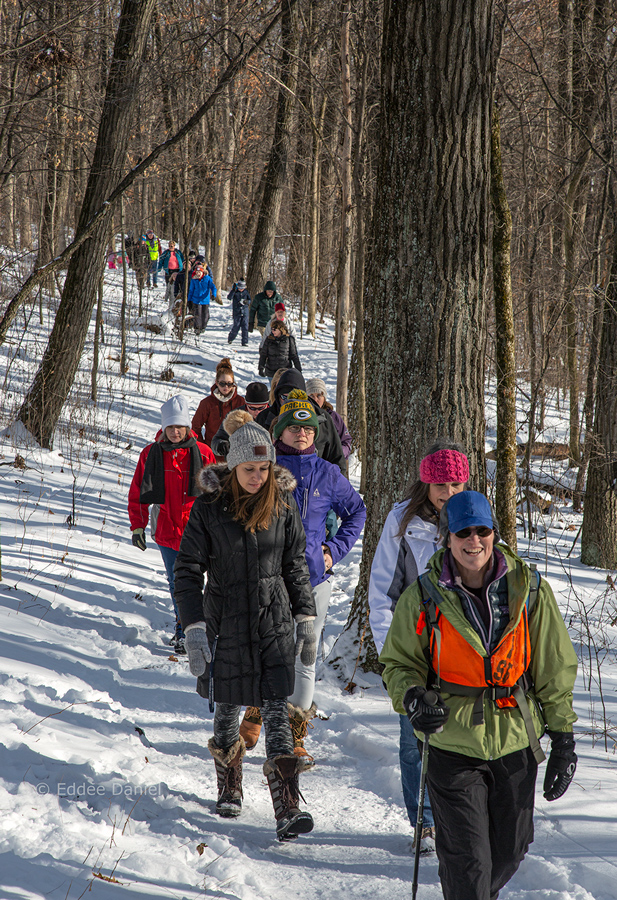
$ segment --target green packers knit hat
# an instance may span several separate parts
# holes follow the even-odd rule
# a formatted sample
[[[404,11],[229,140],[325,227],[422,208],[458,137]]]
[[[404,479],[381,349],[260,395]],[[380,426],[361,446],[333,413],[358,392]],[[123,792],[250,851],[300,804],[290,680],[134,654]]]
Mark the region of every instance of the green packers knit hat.
[[[291,425],[306,426],[314,427],[316,431],[316,438],[319,433],[319,424],[317,415],[313,405],[304,391],[297,389],[293,389],[288,395],[287,401],[283,404],[277,421],[273,429],[273,436],[276,441],[286,428]]]

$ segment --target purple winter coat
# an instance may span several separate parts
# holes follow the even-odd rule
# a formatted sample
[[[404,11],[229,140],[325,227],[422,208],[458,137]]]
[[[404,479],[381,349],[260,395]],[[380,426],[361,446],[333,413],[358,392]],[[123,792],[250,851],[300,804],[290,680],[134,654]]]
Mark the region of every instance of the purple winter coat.
[[[327,580],[321,543],[325,541],[325,529],[326,517],[330,509],[334,509],[342,521],[336,535],[326,541],[334,564],[340,561],[352,548],[360,536],[366,517],[366,509],[363,501],[337,466],[319,457],[315,453],[307,455],[288,455],[277,451],[277,463],[287,468],[295,477],[297,484],[293,494],[299,509],[306,536],[306,560],[308,565],[311,583],[313,587]]]
[[[352,438],[342,417],[333,409],[326,410],[330,415],[340,438],[344,456],[346,460],[348,459],[352,448]]]

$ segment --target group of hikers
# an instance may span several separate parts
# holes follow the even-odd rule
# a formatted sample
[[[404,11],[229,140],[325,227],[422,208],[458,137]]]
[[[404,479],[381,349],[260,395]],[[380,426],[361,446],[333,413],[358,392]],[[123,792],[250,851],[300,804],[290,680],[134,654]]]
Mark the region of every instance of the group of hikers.
[[[147,278],[147,286],[158,287],[158,273],[163,270],[166,289],[164,299],[180,316],[185,280],[188,276],[187,301],[188,318],[196,335],[200,335],[209,324],[211,299],[217,299],[217,290],[210,267],[203,256],[190,249],[186,260],[174,240],[169,240],[167,249],[163,251],[159,237],[149,227],[136,242],[131,235],[125,241],[128,259],[138,278],[140,273]],[[301,371],[293,325],[287,316],[285,304],[273,281],[267,280],[263,290],[251,298],[244,279],[238,279],[227,294],[232,303],[233,322],[227,339],[230,345],[240,333],[242,346],[248,346],[250,334],[256,327],[261,336],[258,368],[260,377],[272,377],[279,368],[292,366]]]
[[[209,743],[217,778],[216,813],[227,818],[240,815],[243,795],[242,757],[256,746],[263,724],[266,756],[263,771],[271,791],[278,840],[290,841],[314,829],[311,814],[300,806],[299,775],[316,765],[305,746],[308,725],[317,712],[314,700],[316,652],[330,600],[332,572],[359,539],[366,517],[365,503],[346,477],[352,437],[328,402],[326,384],[319,376],[306,381],[297,367],[276,370],[270,386],[253,381],[241,397],[229,358],[217,365],[214,386],[192,416],[181,394],[161,405],[161,430],[141,454],[128,497],[133,545],[145,550],[147,517],[163,558],[176,617],[173,647],[186,655],[199,692],[214,713],[213,736]],[[519,866],[533,838],[534,791],[538,766],[545,758],[538,739],[548,734],[551,747],[544,780],[544,797],[551,802],[564,794],[576,769],[572,694],[578,661],[550,585],[504,544],[488,498],[473,489],[465,447],[441,438],[426,451],[406,493],[388,514],[372,563],[368,597],[371,632],[383,666],[383,680],[400,721],[400,761],[403,795],[418,852],[436,851],[445,900],[494,900]],[[429,793],[423,816],[418,816],[418,799],[424,779]]]

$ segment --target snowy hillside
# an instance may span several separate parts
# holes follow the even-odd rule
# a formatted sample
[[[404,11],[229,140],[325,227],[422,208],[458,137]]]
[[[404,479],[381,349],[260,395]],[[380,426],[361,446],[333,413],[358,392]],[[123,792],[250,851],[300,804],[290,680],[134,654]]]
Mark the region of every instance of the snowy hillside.
[[[212,717],[196,690],[185,659],[172,657],[167,644],[174,621],[160,554],[151,540],[145,554],[132,547],[125,501],[140,449],[155,437],[161,402],[181,391],[193,410],[210,389],[216,362],[230,354],[241,392],[257,375],[259,334],[251,334],[249,348],[226,344],[232,310],[213,304],[209,329],[180,346],[166,325],[161,288],[148,292],[148,316],[159,315],[164,333],[131,331],[128,374],[119,376],[117,327],[121,294],[120,274],[108,275],[105,293],[105,332],[97,407],[89,401],[91,343],[52,452],[31,448],[9,433],[0,437],[0,501],[2,581],[0,591],[0,900],[175,898],[219,897],[246,900],[312,900],[344,897],[396,900],[409,899],[413,863],[398,770],[398,719],[377,676],[353,675],[359,687],[350,695],[326,660],[346,619],[359,571],[360,544],[336,570],[333,595],[320,654],[316,702],[326,719],[315,719],[306,746],[319,764],[301,779],[301,789],[315,821],[315,832],[289,845],[277,843],[270,797],[263,773],[264,739],[246,756],[243,813],[235,822],[214,815],[215,772],[206,742],[212,735]],[[551,582],[581,659],[575,699],[579,764],[574,783],[562,799],[549,805],[541,798],[542,768],[538,787],[535,842],[516,876],[501,893],[501,900],[612,900],[617,897],[617,660],[617,592],[606,572],[581,567],[574,542],[581,518],[563,506],[538,523],[537,542],[520,537],[519,552],[535,561]],[[45,345],[50,321],[39,324],[37,310],[29,310],[0,351],[3,373],[3,426],[8,423]],[[323,376],[333,396],[336,367],[331,328],[325,328],[313,339],[297,341],[305,376]],[[431,900],[441,897],[435,856],[421,859],[419,896]],[[173,369],[173,381],[159,379],[166,368]],[[560,420],[555,413],[551,422],[558,437]],[[352,658],[345,663],[349,677],[355,665]]]

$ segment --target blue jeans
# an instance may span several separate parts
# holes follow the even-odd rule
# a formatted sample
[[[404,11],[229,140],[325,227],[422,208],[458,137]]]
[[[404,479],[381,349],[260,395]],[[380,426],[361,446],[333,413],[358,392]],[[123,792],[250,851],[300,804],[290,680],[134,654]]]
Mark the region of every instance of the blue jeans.
[[[158,545],[161,553],[165,568],[176,620],[176,633],[178,637],[185,637],[180,624],[180,620],[177,606],[174,595],[174,564],[179,551],[173,549],[162,545]]]
[[[405,805],[411,825],[415,827],[417,820],[419,787],[420,785],[421,759],[418,747],[418,740],[415,735],[411,723],[406,715],[400,715],[400,745],[399,754],[402,786]],[[424,807],[424,827],[432,827],[434,822],[429,799],[426,792]]]
[[[158,286],[158,260],[151,260],[150,264],[148,268],[148,276],[147,281],[148,287],[150,284],[150,277],[152,277],[153,286]]]
[[[244,346],[248,345],[248,327],[249,307],[244,307],[242,311],[238,314],[234,314],[233,321],[233,325],[228,336],[228,343],[233,342],[241,328],[241,335],[242,345]]]

